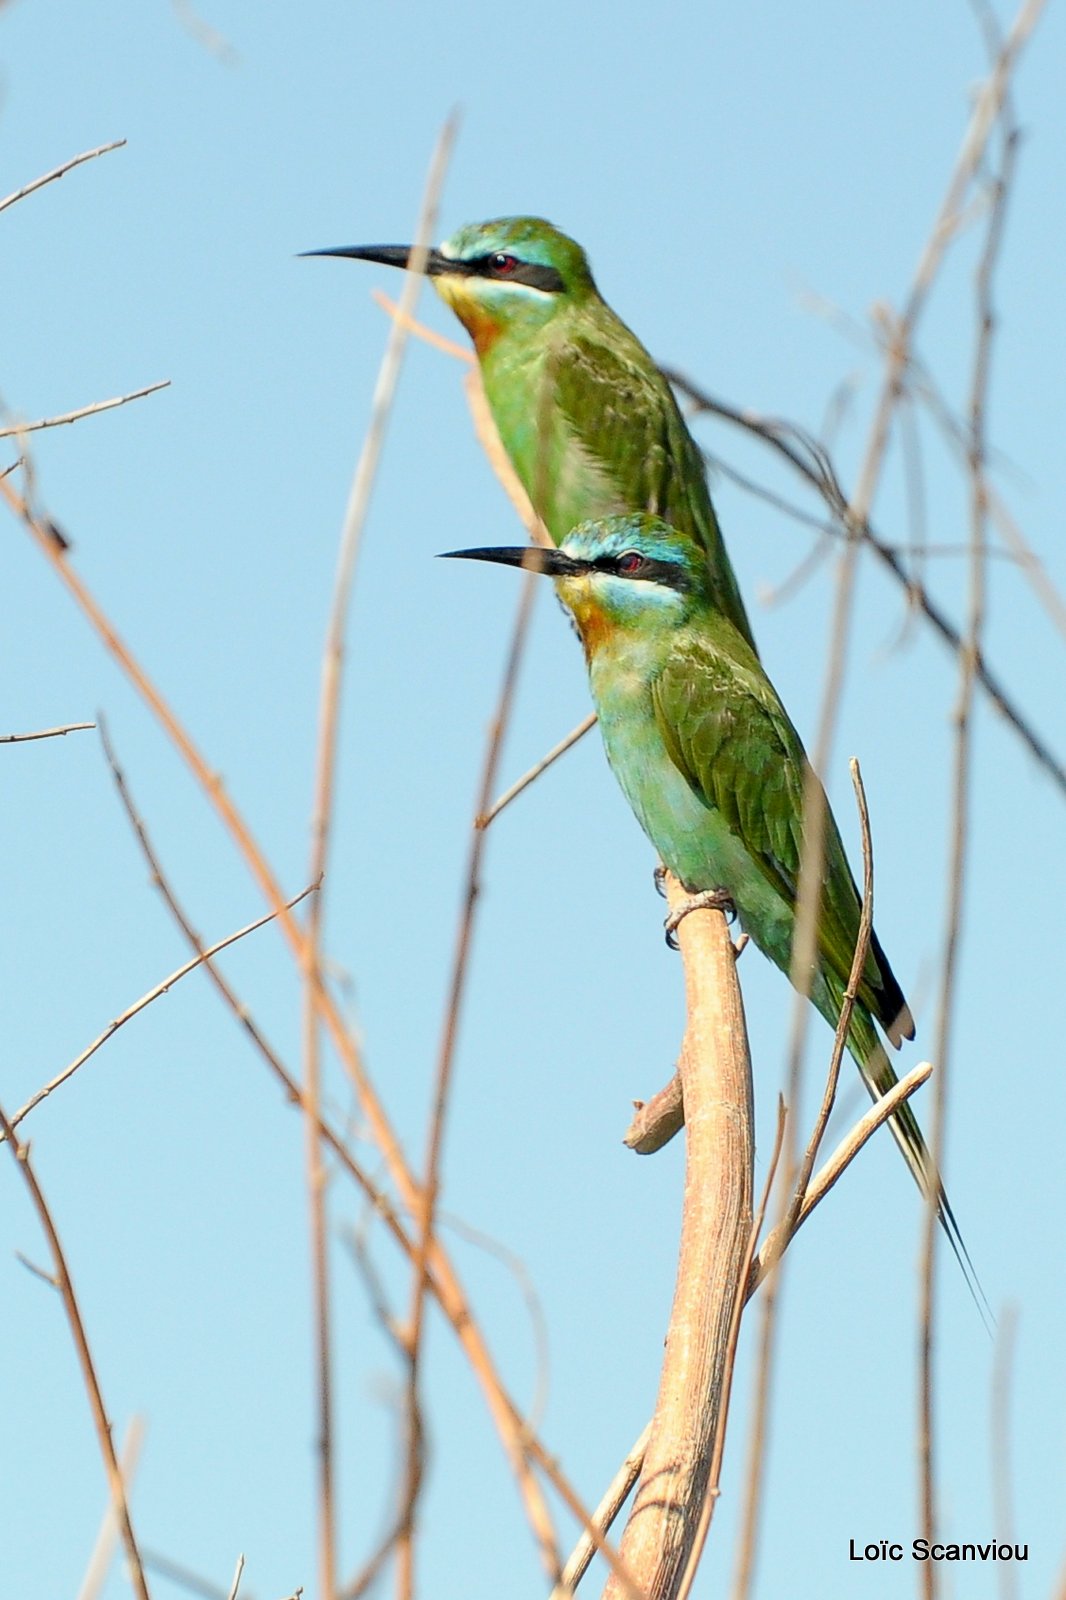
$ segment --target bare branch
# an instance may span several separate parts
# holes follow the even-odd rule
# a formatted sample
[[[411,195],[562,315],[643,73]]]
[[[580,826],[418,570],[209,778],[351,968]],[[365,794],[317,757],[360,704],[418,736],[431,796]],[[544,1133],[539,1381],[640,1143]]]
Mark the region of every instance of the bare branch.
[[[776,1136],[761,1197],[750,1231],[748,1244],[741,1263],[734,1299],[727,1354],[723,1401],[718,1414],[712,1445],[709,1479],[694,1540],[676,1594],[676,1600],[688,1600],[704,1548],[720,1490],[720,1478],[732,1381],[742,1313],[748,1298],[748,1285],[755,1247],[763,1225],[783,1147],[786,1117],[784,1102],[779,1100]]]
[[[92,730],[97,724],[90,722],[80,722],[27,733],[0,735],[0,744],[27,742],[48,738],[64,736],[72,732]]]
[[[74,157],[18,190],[0,200],[0,212],[48,184],[61,178],[67,173],[80,165],[126,145],[127,139],[119,139],[82,153]]]
[[[240,1554],[237,1559],[235,1570],[228,1597],[228,1600],[237,1600],[238,1592],[245,1563],[244,1555]]]
[[[562,740],[558,743],[538,762],[513,784],[483,813],[476,818],[475,826],[482,829],[487,828],[504,809],[545,771],[595,726],[597,718],[595,713],[590,713]]]
[[[119,1532],[113,1503],[109,1503],[102,1519],[96,1542],[76,1600],[96,1600],[103,1589],[113,1559],[115,1545]],[[127,1428],[120,1459],[120,1467],[124,1483],[129,1487],[136,1472],[145,1433],[144,1417],[134,1416]]]
[[[724,914],[706,909],[688,914],[676,931],[685,966],[687,1028],[679,1060],[686,1113],[686,1178],[677,1284],[655,1414],[638,1490],[621,1544],[622,1561],[643,1594],[661,1600],[673,1594],[697,1534],[712,1464],[712,1446],[721,1410],[727,1402],[736,1304],[747,1278],[746,1257],[751,1236],[754,1143],[750,1069],[742,1002],[735,972],[735,954]],[[672,911],[685,902],[682,887],[667,873],[667,897]],[[626,1586],[613,1574],[604,1590],[604,1600],[620,1600]]]
[[[490,726],[470,840],[465,887],[437,1063],[426,1150],[415,1272],[407,1334],[409,1360],[408,1405],[409,1429],[408,1474],[405,1492],[405,1517],[399,1545],[401,1567],[399,1591],[402,1600],[410,1600],[413,1589],[411,1551],[418,1494],[422,1479],[421,1433],[417,1426],[419,1369],[429,1251],[434,1232],[446,1111],[449,1097],[479,895],[486,835],[479,822],[490,802],[529,631],[536,589],[536,574],[527,574],[521,589],[518,610],[495,713]],[[559,1574],[561,1559],[552,1522],[546,1514],[537,1530],[543,1556],[553,1581]]]
[[[29,1147],[19,1142],[11,1122],[0,1107],[0,1131],[26,1187],[46,1238],[54,1264],[56,1285],[64,1305],[87,1396],[111,1494],[116,1519],[126,1552],[130,1581],[139,1600],[151,1600],[131,1520],[123,1476],[115,1451],[111,1430],[86,1332],[65,1255],[53,1217],[30,1161]]]
[[[114,409],[157,392],[170,386],[172,380],[162,380],[136,391],[98,402],[64,414],[27,423],[20,422],[0,429],[0,438],[19,437],[28,433],[74,423],[88,416]]]
[[[972,559],[970,563],[967,629],[959,660],[946,901],[943,973],[938,1009],[936,1057],[940,1068],[935,1088],[930,1145],[935,1170],[943,1170],[952,1017],[967,869],[971,783],[973,702],[985,620],[986,596],[985,548],[988,520],[986,409],[994,329],[993,282],[1001,246],[1018,141],[1006,74],[1021,19],[1015,21],[1011,36],[1000,46],[991,13],[978,6],[994,62],[992,78],[1002,84],[993,109],[995,121],[1002,119],[1003,149],[994,183],[985,243],[977,268],[974,293],[976,340],[971,384],[968,463],[970,476]],[[921,1260],[918,1449],[920,1468],[922,1533],[931,1543],[937,1527],[935,1436],[935,1249],[938,1231],[938,1209],[931,1189],[924,1221]],[[936,1600],[938,1573],[922,1573],[922,1588],[927,1600]],[[1038,14],[1040,7],[1030,2],[1020,15]]]
[[[780,455],[824,497],[836,516],[843,517],[847,509],[834,472],[814,463],[795,441],[806,436],[792,425],[737,409],[711,396],[681,373],[666,368],[662,369],[672,384],[704,410],[755,434]],[[957,655],[964,649],[962,634],[914,573],[907,569],[896,549],[877,534],[868,515],[856,518],[853,509],[846,525],[852,527],[906,591],[908,601],[916,605],[945,644]],[[975,676],[989,699],[1062,792],[1066,795],[1066,768],[1025,715],[980,651],[975,662]]]
[[[787,1237],[782,1224],[778,1224],[763,1243],[754,1260],[748,1291],[750,1296],[771,1270],[804,1223],[876,1131],[888,1121],[901,1104],[929,1079],[933,1072],[932,1063],[922,1062],[903,1077],[882,1097],[878,1099],[846,1136],[808,1185],[802,1204]]]
[[[200,949],[194,957],[179,967],[108,1024],[101,1034],[66,1067],[33,1095],[11,1118],[12,1126],[18,1126],[25,1117],[84,1065],[120,1028],[190,973],[236,942],[274,920],[275,913],[269,912],[207,948]],[[317,885],[310,885],[286,903],[292,909],[316,889]],[[124,779],[116,767],[104,732],[105,749],[117,782],[124,785]]]
[[[312,828],[311,878],[322,881],[328,864],[333,814],[339,720],[347,623],[357,559],[408,336],[404,323],[398,317],[391,325],[373,397],[371,416],[351,485],[342,528],[330,618],[323,653]],[[307,920],[308,956],[304,1008],[304,1079],[312,1114],[306,1122],[306,1154],[317,1376],[319,1569],[323,1600],[332,1600],[336,1592],[336,1535],[334,1501],[331,1332],[325,1194],[326,1177],[316,1115],[320,1095],[319,1004],[324,897],[319,895]],[[402,316],[410,316],[423,281],[429,241],[434,228],[440,192],[457,129],[455,114],[446,121],[433,153],[411,258],[400,303]],[[419,1270],[426,1274],[423,1250]]]
[[[991,1412],[991,1455],[996,1539],[1011,1545],[1014,1540],[1014,1497],[1011,1467],[1011,1385],[1014,1373],[1018,1316],[1015,1306],[1007,1306],[998,1325],[992,1381]],[[1001,1600],[1017,1600],[1018,1585],[1011,1561],[997,1563]]]

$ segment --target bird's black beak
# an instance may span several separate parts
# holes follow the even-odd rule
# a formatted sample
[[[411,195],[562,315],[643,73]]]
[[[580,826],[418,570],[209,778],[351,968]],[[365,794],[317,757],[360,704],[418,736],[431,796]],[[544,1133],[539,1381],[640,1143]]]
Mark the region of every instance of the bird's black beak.
[[[530,545],[518,547],[489,547],[460,550],[442,553],[442,559],[456,558],[478,560],[514,566],[555,578],[579,575],[587,570],[587,564],[576,560],[558,549]]]
[[[402,269],[408,267],[414,247],[409,245],[370,245],[362,246],[338,247],[302,252],[302,256],[329,256],[350,258],[384,264]],[[427,251],[424,270],[428,276],[439,276],[448,273],[460,273],[464,270],[463,264],[451,260],[434,247]]]

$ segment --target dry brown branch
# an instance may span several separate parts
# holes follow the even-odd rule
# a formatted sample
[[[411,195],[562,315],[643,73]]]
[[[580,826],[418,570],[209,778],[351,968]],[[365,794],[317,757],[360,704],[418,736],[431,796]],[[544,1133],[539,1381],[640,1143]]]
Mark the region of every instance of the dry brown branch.
[[[781,1254],[797,1229],[816,1155],[832,1110],[855,997],[868,952],[872,923],[872,851],[865,797],[857,762],[852,761],[851,769],[860,816],[864,870],[864,887],[856,946],[838,1022],[820,1110],[798,1171],[793,1172],[792,1137],[786,1124],[786,1163],[781,1186],[782,1210],[771,1238],[779,1240]],[[754,1420],[750,1443],[745,1507],[736,1567],[735,1594],[748,1595],[753,1579],[767,1434],[780,1278],[779,1259],[769,1255],[764,1245],[760,1277],[771,1276],[763,1301]],[[809,896],[812,908],[820,901],[822,838],[818,837],[813,850],[807,831],[807,809],[799,882],[799,902],[795,940],[799,942],[804,895]],[[789,1070],[791,1104],[799,1104],[803,1035],[806,1023],[806,1006],[795,1016]],[[840,625],[850,598],[849,582],[842,577],[837,610]],[[838,628],[829,676],[831,692],[833,672],[843,652],[843,638]],[[819,785],[806,782],[805,805],[814,787],[821,796],[819,834],[824,824],[826,803]],[[815,928],[813,908],[808,917],[809,961],[813,961]],[[792,980],[799,991],[794,944]],[[810,861],[817,865],[808,876]]]
[[[685,1117],[682,1082],[679,1074],[675,1072],[670,1081],[647,1101],[634,1101],[635,1114],[623,1137],[623,1143],[637,1153],[644,1155],[655,1153],[673,1138],[683,1128]]]
[[[640,1475],[651,1434],[651,1424],[649,1423],[623,1461],[591,1517],[591,1528],[583,1532],[564,1568],[559,1581],[548,1600],[569,1600],[595,1555],[597,1546],[592,1530],[604,1538],[621,1510]]]
[[[676,1600],[688,1600],[707,1538],[720,1490],[720,1479],[730,1396],[742,1314],[749,1295],[748,1287],[756,1244],[763,1225],[783,1147],[786,1116],[784,1102],[779,1100],[775,1140],[761,1197],[750,1231],[748,1242],[741,1265],[732,1311],[723,1390],[723,1399],[717,1418],[712,1444],[709,1479],[694,1539],[677,1591]]]
[[[26,742],[55,737],[64,736],[72,732],[90,730],[97,726],[91,722],[82,722],[58,726],[43,730],[20,734],[10,734],[0,735],[0,744]]]
[[[985,619],[986,593],[985,550],[988,520],[986,409],[994,329],[993,283],[1000,252],[1018,141],[1006,77],[994,109],[994,122],[1002,122],[1002,153],[995,176],[986,236],[976,273],[974,295],[976,340],[971,383],[968,463],[971,495],[971,544],[967,628],[959,662],[946,897],[943,972],[938,1006],[936,1055],[940,1068],[935,1086],[930,1145],[936,1171],[943,1168],[952,1017],[967,870],[972,753],[972,721],[975,685]],[[935,1250],[938,1216],[932,1193],[925,1214],[921,1258],[918,1450],[920,1468],[921,1532],[932,1543],[937,1525],[935,1426]],[[979,5],[977,11],[984,24],[995,73],[1007,59],[1010,41],[1000,45],[990,13]],[[922,1588],[927,1600],[936,1600],[938,1573],[922,1571]]]
[[[513,784],[482,814],[477,817],[475,825],[479,828],[486,829],[507,806],[596,725],[597,718],[595,713],[590,713],[562,740],[549,750],[546,755]]]
[[[392,322],[373,395],[371,416],[351,485],[341,533],[330,618],[323,653],[313,813],[311,828],[311,878],[320,883],[327,869],[333,819],[338,733],[347,624],[357,559],[408,336],[400,316]],[[317,1373],[319,1570],[323,1600],[332,1600],[336,1592],[336,1549],[330,1301],[325,1190],[327,1178],[317,1120],[321,1078],[318,993],[322,986],[321,952],[325,897],[319,894],[307,921],[308,957],[304,1009],[305,1086],[313,1113],[306,1120],[306,1152],[313,1309]],[[439,197],[457,129],[454,113],[445,123],[432,156],[411,259],[400,301],[401,316],[409,318],[423,281],[428,244],[435,225]],[[425,1276],[425,1251],[420,1254],[420,1282]]]
[[[806,446],[799,448],[795,440],[804,438],[802,429],[731,406],[712,396],[679,371],[662,368],[672,384],[704,410],[755,434],[784,459],[825,498],[837,518],[842,518],[846,504],[834,472],[807,458]],[[905,590],[909,602],[918,608],[944,643],[957,655],[963,650],[963,635],[915,574],[906,567],[895,547],[884,540],[877,532],[868,515],[857,526],[858,534]],[[1066,767],[1034,727],[983,655],[979,655],[975,668],[977,679],[990,701],[1059,788],[1066,795]]]
[[[749,1297],[773,1268],[799,1230],[875,1132],[888,1121],[900,1105],[929,1079],[934,1069],[930,1062],[921,1062],[894,1085],[883,1097],[879,1098],[840,1143],[834,1153],[811,1179],[798,1212],[789,1230],[781,1223],[769,1234],[753,1261],[749,1290]]]
[[[727,922],[722,912],[704,910],[687,916],[676,931],[685,967],[687,1027],[679,1061],[686,1111],[686,1177],[678,1276],[655,1415],[640,1482],[621,1545],[621,1558],[643,1593],[654,1600],[674,1595],[696,1533],[711,1469],[711,1446],[728,1385],[728,1357],[735,1302],[746,1277],[744,1262],[751,1231],[754,1145],[750,1069],[743,1009]],[[667,900],[674,911],[686,898],[679,884],[667,874]],[[605,1588],[605,1600],[620,1600],[624,1587],[613,1574]]]
[[[203,1600],[229,1600],[229,1588],[211,1581],[158,1551],[142,1546],[142,1558],[146,1569]],[[246,1595],[244,1600],[251,1600],[251,1596]]]
[[[80,165],[126,145],[126,139],[119,139],[79,154],[0,200],[0,213],[4,210],[48,184],[61,178],[68,172]]]
[[[475,357],[469,349],[436,332],[402,309],[401,305],[379,290],[372,290],[371,299],[392,318],[397,321],[414,337],[469,366],[474,363]]]
[[[513,467],[501,441],[485,395],[479,370],[475,365],[463,377],[463,386],[474,424],[475,432],[494,472],[509,498],[533,543],[550,548],[553,542],[545,526],[536,514],[526,492]]]
[[[479,821],[491,799],[531,622],[537,578],[528,573],[522,585],[514,627],[495,714],[490,725],[470,840],[465,887],[437,1063],[426,1150],[411,1305],[406,1334],[409,1357],[408,1406],[408,1467],[400,1541],[398,1585],[399,1600],[409,1600],[413,1590],[413,1532],[423,1469],[418,1388],[429,1250],[434,1234],[446,1111],[449,1097],[479,895],[486,835]],[[542,1549],[557,1543],[550,1521],[540,1528]],[[557,1575],[562,1561],[556,1545],[553,1577]]]
[[[115,1547],[119,1534],[113,1503],[109,1503],[102,1518],[99,1531],[76,1600],[96,1600],[102,1591],[113,1560]],[[128,1489],[136,1472],[145,1433],[144,1417],[134,1416],[128,1425],[122,1447],[119,1464],[124,1482]]]
[[[25,1117],[84,1065],[119,1029],[153,1002],[165,994],[184,977],[231,945],[274,920],[274,913],[270,912],[210,946],[202,949],[191,959],[179,967],[108,1024],[92,1043],[28,1100],[11,1118],[12,1126],[18,1126]],[[286,903],[290,909],[312,893],[316,886],[312,885]],[[125,783],[115,765],[105,731],[103,735],[109,761],[120,784]]]
[[[133,392],[101,401],[64,414],[27,423],[20,422],[0,429],[0,439],[19,437],[28,433],[74,423],[86,417],[117,408],[171,386],[171,380],[162,380]]]
[[[752,1261],[746,1289],[746,1299],[750,1299],[816,1207],[825,1197],[878,1128],[884,1125],[900,1105],[928,1080],[934,1070],[930,1062],[922,1062],[904,1077],[884,1096],[877,1100],[840,1143],[832,1155],[810,1181],[798,1214],[789,1233],[781,1223],[768,1236]],[[600,1532],[606,1534],[639,1475],[650,1432],[650,1423],[627,1456],[597,1508],[592,1521]],[[567,1585],[574,1588],[594,1555],[593,1543],[586,1533],[582,1537],[564,1569],[564,1579],[550,1600],[559,1600],[567,1593]]]
[[[130,1582],[140,1600],[151,1600],[131,1520],[122,1471],[115,1450],[112,1433],[80,1309],[56,1225],[31,1163],[29,1146],[21,1143],[4,1111],[0,1107],[0,1130],[29,1194],[48,1244],[55,1271],[55,1283],[63,1303],[90,1407],[119,1530],[126,1553]]]
[[[177,750],[218,815],[271,906],[303,972],[308,969],[304,933],[286,905],[274,874],[218,777],[209,767],[193,740],[125,644],[89,590],[72,569],[65,549],[54,542],[49,526],[5,480],[0,477],[0,496],[22,523]],[[547,1514],[543,1493],[530,1468],[532,1462],[541,1471],[579,1522],[588,1520],[585,1507],[553,1457],[534,1434],[500,1378],[465,1292],[445,1251],[436,1240],[431,1251],[431,1287],[471,1365],[517,1481],[533,1529]],[[373,1135],[397,1184],[403,1205],[413,1213],[418,1191],[380,1102],[364,1071],[358,1048],[325,984],[318,989],[319,1007],[333,1043],[353,1080],[361,1087],[360,1102]],[[411,1258],[414,1248],[390,1199],[353,1157],[342,1137],[320,1118],[319,1129],[339,1160],[375,1206],[401,1250]],[[231,1010],[284,1088],[289,1102],[309,1112],[305,1094],[252,1021],[245,1006],[211,961],[204,965]],[[195,932],[161,879],[160,886],[194,949],[201,949]],[[550,1571],[551,1551],[541,1550]],[[613,1555],[605,1545],[602,1551],[610,1562]]]
[[[851,1019],[870,945],[873,913],[873,856],[868,809],[858,761],[853,757],[849,764],[859,813],[863,867],[863,885],[858,933],[847,985],[845,989],[820,1109],[794,1184],[793,1196],[788,1209],[787,1219],[791,1233],[804,1201],[816,1158],[834,1105],[841,1065]]]

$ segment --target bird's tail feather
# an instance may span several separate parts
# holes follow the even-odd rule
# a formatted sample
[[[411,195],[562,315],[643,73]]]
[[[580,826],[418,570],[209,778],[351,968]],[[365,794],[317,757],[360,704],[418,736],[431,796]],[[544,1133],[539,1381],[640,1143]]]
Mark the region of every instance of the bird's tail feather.
[[[994,1321],[989,1304],[975,1270],[939,1173],[911,1105],[905,1101],[889,1120],[889,1126],[923,1196],[933,1199],[938,1218],[983,1320],[990,1329]],[[872,1098],[877,1101],[899,1080],[878,1037],[872,1020],[864,1008],[857,1006],[853,1013],[849,1036],[849,1046]]]

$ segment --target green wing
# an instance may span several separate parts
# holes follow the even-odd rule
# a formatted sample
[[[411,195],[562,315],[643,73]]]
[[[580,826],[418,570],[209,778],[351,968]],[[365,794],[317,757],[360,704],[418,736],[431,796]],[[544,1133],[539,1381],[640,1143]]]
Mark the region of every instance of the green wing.
[[[571,332],[550,360],[557,407],[587,452],[618,487],[627,510],[649,512],[693,535],[706,550],[716,603],[754,650],[753,637],[708,491],[704,463],[680,413],[670,387],[650,357],[620,323],[610,344]]]
[[[739,640],[728,640],[730,648],[717,648],[703,636],[678,645],[651,689],[657,723],[670,757],[697,795],[743,841],[755,867],[788,903],[795,906],[802,848],[804,784],[810,768],[798,736],[765,673]],[[818,947],[822,962],[843,987],[847,983],[859,927],[860,901],[833,815],[827,804],[822,899],[818,924]],[[905,1001],[876,937],[871,939],[859,999],[896,1036]]]

